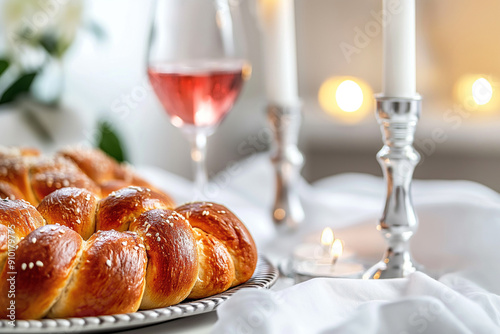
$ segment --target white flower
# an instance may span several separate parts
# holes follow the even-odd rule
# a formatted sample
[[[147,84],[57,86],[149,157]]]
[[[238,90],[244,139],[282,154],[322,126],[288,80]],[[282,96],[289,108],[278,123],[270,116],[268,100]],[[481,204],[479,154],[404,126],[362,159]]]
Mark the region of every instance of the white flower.
[[[67,46],[71,44],[82,21],[83,7],[83,0],[5,0],[4,5],[3,16],[1,20],[6,35],[7,43],[10,49],[15,49],[18,45],[15,44],[21,42],[20,35],[30,42],[35,42],[42,36],[49,36],[61,46]]]

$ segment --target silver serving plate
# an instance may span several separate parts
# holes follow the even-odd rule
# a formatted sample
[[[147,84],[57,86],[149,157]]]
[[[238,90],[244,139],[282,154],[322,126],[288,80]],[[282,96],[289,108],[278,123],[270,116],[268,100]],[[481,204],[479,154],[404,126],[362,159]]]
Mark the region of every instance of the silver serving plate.
[[[252,278],[245,283],[213,296],[201,299],[188,301],[183,302],[174,306],[149,310],[140,311],[133,313],[104,316],[78,318],[56,319],[28,320],[17,320],[14,327],[10,326],[8,320],[0,320],[0,333],[68,333],[75,332],[82,333],[115,331],[136,328],[160,323],[179,318],[210,312],[214,310],[221,304],[228,299],[236,292],[242,289],[249,288],[270,288],[276,281],[278,277],[278,270],[265,258],[259,257],[256,269]]]

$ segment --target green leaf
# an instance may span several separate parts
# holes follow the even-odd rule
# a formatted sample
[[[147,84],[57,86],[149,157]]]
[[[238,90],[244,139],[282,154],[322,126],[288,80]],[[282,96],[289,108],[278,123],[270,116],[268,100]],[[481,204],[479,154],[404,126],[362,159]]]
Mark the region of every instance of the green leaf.
[[[107,154],[115,159],[119,162],[124,162],[126,159],[125,153],[122,145],[118,136],[114,131],[114,130],[108,122],[101,121],[98,125],[98,130],[100,134],[100,138],[96,146]]]
[[[21,94],[29,92],[31,86],[35,78],[38,73],[36,71],[31,73],[27,73],[22,75],[4,91],[0,99],[0,104],[8,103],[13,101]]]
[[[39,42],[42,47],[51,55],[57,55],[58,49],[58,41],[56,37],[52,34],[43,34],[40,38]]]
[[[0,76],[6,71],[9,66],[9,62],[8,61],[4,59],[0,59]]]

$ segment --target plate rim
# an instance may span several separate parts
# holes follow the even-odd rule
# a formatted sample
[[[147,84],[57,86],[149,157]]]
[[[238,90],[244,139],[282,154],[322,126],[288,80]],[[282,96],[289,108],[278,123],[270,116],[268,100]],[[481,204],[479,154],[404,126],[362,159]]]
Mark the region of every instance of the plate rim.
[[[32,320],[16,320],[14,328],[9,324],[11,320],[0,319],[0,333],[66,333],[77,332],[81,333],[100,332],[110,330],[118,330],[133,329],[161,323],[180,318],[210,312],[226,301],[234,294],[238,291],[247,288],[254,288],[259,289],[272,287],[276,282],[279,276],[279,270],[265,257],[259,254],[257,265],[254,273],[251,279],[244,283],[229,289],[221,293],[205,298],[182,302],[172,306],[148,310],[141,310],[131,313],[90,317],[50,319]]]

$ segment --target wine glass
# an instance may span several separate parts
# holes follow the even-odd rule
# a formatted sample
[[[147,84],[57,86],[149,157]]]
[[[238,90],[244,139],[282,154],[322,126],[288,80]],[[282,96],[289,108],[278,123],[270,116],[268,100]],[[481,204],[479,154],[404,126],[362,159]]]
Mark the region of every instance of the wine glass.
[[[207,181],[206,162],[206,149],[207,137],[212,134],[231,109],[241,91],[244,81],[249,78],[251,68],[244,55],[244,40],[242,22],[238,1],[232,0],[156,0],[148,52],[148,76],[155,92],[174,126],[180,128],[190,142],[197,196],[203,196],[203,189]]]

